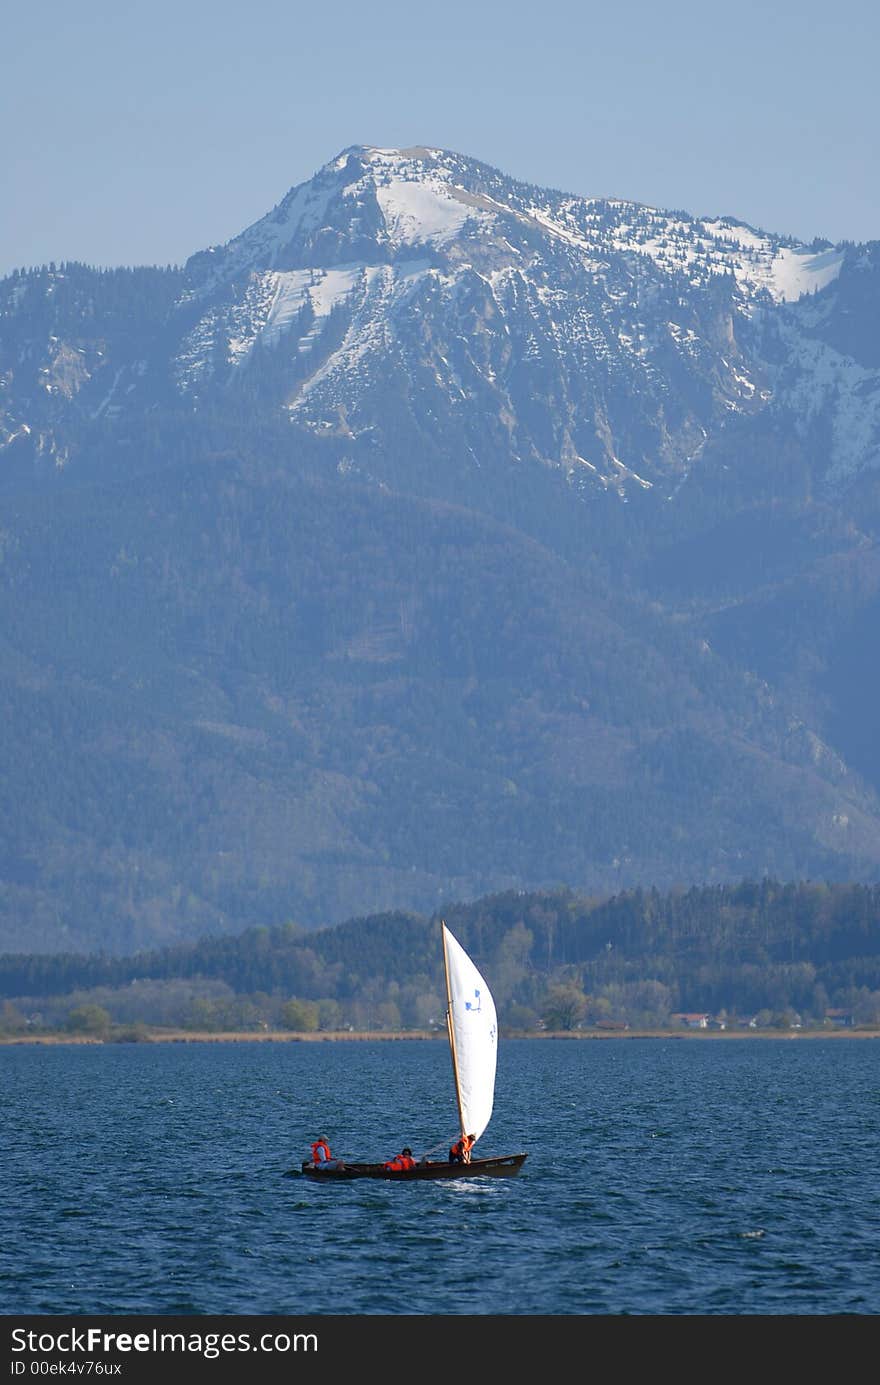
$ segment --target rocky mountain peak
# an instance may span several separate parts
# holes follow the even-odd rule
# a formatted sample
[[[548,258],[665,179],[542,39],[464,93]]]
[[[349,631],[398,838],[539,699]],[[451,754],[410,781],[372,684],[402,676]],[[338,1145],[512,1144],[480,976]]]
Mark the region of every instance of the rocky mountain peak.
[[[547,470],[565,478],[577,495],[608,489],[624,498],[649,489],[671,496],[730,421],[795,413],[802,440],[824,439],[815,460],[835,485],[875,462],[880,444],[880,397],[870,306],[879,272],[869,247],[802,245],[724,215],[698,216],[617,199],[587,197],[527,184],[475,159],[442,148],[345,148],[233,239],[190,258],[173,308],[149,341],[124,334],[75,345],[72,338],[95,327],[94,314],[58,322],[66,285],[51,284],[50,339],[81,358],[56,389],[58,348],[28,339],[16,378],[29,380],[28,395],[9,387],[1,424],[7,437],[44,436],[48,415],[62,417],[61,401],[106,420],[155,406],[157,384],[188,408],[246,395],[316,436],[343,441],[350,470],[378,481],[412,484],[414,459],[420,459],[422,483],[453,499],[470,475],[512,465]],[[22,282],[7,293],[9,331],[39,290]]]

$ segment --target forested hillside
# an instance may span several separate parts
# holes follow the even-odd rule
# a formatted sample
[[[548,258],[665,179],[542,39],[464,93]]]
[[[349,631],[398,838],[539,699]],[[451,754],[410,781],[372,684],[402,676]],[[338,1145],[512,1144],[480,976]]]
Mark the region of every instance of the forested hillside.
[[[834,1010],[856,1024],[880,1024],[880,888],[816,884],[784,885],[766,880],[664,893],[638,890],[597,900],[565,891],[527,894],[508,892],[446,910],[446,922],[478,962],[497,999],[500,1022],[508,1027],[568,1029],[605,1023],[635,1027],[676,1027],[681,1013],[701,1012],[733,1024],[822,1026]],[[430,1029],[442,1023],[445,1004],[437,917],[386,913],[307,933],[290,924],[132,956],[0,956],[0,996],[5,996],[2,1025],[8,1035],[53,1027],[105,1031],[110,1024],[174,1026],[199,1030],[286,1028],[294,1030]]]

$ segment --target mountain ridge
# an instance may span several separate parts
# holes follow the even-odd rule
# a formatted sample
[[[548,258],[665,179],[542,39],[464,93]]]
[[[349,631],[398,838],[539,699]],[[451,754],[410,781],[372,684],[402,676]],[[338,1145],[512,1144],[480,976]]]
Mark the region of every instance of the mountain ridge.
[[[870,632],[879,612],[880,246],[803,246],[727,218],[703,218],[537,188],[457,153],[350,147],[224,246],[197,253],[180,269],[96,271],[70,264],[0,280],[0,690],[6,725],[5,837],[0,842],[0,938],[7,949],[134,948],[293,917],[309,927],[388,908],[423,909],[501,889],[555,887],[602,890],[764,876],[872,879],[880,867],[878,712],[865,690],[879,671]]]

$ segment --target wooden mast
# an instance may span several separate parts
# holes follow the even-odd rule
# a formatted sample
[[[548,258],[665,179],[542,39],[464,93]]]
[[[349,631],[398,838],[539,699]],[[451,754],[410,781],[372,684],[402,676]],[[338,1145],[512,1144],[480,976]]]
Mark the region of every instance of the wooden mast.
[[[452,1000],[450,987],[446,937],[447,937],[445,921],[441,920],[444,965],[447,1001],[446,1015],[447,1029],[450,1047],[461,1136],[464,1138],[465,1133],[461,1098],[457,1056],[452,1015]]]

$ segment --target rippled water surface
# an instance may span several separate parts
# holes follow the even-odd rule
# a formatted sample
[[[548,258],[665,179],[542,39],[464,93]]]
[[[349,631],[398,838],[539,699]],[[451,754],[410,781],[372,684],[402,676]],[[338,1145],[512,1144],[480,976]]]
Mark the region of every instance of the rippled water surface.
[[[832,1039],[501,1041],[495,1115],[477,1150],[482,1154],[529,1153],[518,1178],[451,1183],[318,1185],[284,1175],[320,1133],[348,1158],[386,1157],[408,1142],[417,1154],[446,1143],[457,1127],[448,1050],[443,1042],[174,1044],[0,1047],[0,1303],[5,1314],[604,1314],[875,1314],[880,1310],[880,1042]]]

